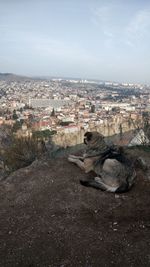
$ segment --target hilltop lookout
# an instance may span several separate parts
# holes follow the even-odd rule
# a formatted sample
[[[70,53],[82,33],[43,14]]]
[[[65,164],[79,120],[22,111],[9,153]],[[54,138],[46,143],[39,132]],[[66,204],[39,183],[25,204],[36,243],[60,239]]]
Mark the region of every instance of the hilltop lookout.
[[[86,178],[90,176],[68,162],[66,157],[52,159],[42,159],[33,163],[29,166],[16,171],[5,180],[0,182],[0,214],[1,218],[0,227],[1,234],[0,243],[1,254],[0,261],[0,266],[10,267],[15,266],[28,267],[40,266],[49,267],[95,267],[104,266],[108,267],[113,266],[117,267],[136,266],[149,266],[150,262],[149,242],[150,232],[150,220],[149,203],[150,187],[149,174],[144,171],[137,168],[137,180],[135,185],[129,193],[121,194],[110,194],[94,189],[82,187],[79,183],[79,179]],[[149,159],[149,152],[143,152],[135,150],[136,155],[142,155],[146,161]]]

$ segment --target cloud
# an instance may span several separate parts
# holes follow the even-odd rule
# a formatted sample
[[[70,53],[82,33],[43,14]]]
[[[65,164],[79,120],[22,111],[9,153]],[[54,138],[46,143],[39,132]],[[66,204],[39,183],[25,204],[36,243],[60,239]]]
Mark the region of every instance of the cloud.
[[[111,31],[108,29],[110,29],[109,25],[110,27],[110,22],[112,18],[112,7],[109,5],[105,5],[94,9],[92,9],[92,16],[91,21],[95,26],[99,26],[99,27],[104,34],[107,33],[109,33],[109,35],[112,35]]]
[[[144,39],[148,37],[149,39],[150,27],[150,9],[148,10],[139,10],[133,17],[130,21],[126,28],[126,32],[127,44],[132,45],[132,46],[136,45]]]
[[[131,8],[124,5],[116,5],[111,2],[103,5],[92,10],[92,18],[91,20],[94,26],[97,28],[98,32],[102,36],[101,40],[106,47],[127,47],[133,49],[144,44],[143,42],[144,40],[145,44],[150,42],[150,8],[148,5],[147,9],[140,8],[136,8],[131,5]]]
[[[96,18],[99,22],[100,23],[104,24],[103,25],[109,21],[110,17],[110,6],[106,5],[104,6],[102,6],[93,10],[93,15],[95,16],[95,20]]]
[[[92,23],[94,27],[96,27],[99,37],[100,43],[103,46],[109,49],[113,47],[116,41],[116,28],[114,24],[115,11],[114,6],[113,6],[110,4],[105,4],[91,10],[91,23]]]

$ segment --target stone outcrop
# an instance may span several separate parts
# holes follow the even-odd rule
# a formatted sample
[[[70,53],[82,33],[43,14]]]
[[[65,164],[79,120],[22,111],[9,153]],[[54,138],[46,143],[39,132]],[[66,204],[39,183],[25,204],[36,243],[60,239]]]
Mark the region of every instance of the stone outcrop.
[[[83,143],[83,141],[84,133],[87,131],[95,131],[99,132],[105,136],[110,136],[121,133],[120,132],[120,128],[119,127],[121,122],[122,133],[130,130],[134,129],[133,125],[129,125],[128,121],[123,122],[119,121],[120,122],[116,121],[114,124],[114,121],[110,122],[111,121],[105,121],[103,124],[99,125],[95,125],[93,122],[89,123],[89,127],[85,129],[81,127],[77,127],[80,129],[77,131],[72,131],[67,133],[62,130],[55,135],[54,135],[52,139],[55,144],[61,146],[65,148],[68,146],[72,146]]]

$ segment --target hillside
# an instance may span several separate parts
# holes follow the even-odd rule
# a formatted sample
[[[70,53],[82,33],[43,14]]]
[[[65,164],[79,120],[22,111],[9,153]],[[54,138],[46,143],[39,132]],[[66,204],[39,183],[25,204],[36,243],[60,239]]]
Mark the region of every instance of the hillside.
[[[0,182],[0,249],[1,253],[0,262],[0,266],[7,267],[16,267],[14,266],[29,267],[41,266],[48,267],[97,267],[104,266],[108,267],[145,266],[150,266],[150,214],[149,210],[150,182],[148,178],[149,174],[137,168],[137,178],[135,186],[127,193],[118,195],[104,192],[90,188],[81,187],[78,180],[93,176],[93,173],[86,174],[74,165],[68,162],[66,155],[53,159],[44,158],[33,163],[28,167],[19,170],[10,175],[6,180]],[[141,155],[145,160],[149,161],[149,152],[142,152],[137,149],[134,153],[138,156]],[[133,151],[129,152],[133,155]]]
[[[29,77],[18,75],[11,73],[0,73],[0,80],[3,80],[8,82],[15,81],[17,82],[20,81],[33,80],[31,79],[33,78]]]

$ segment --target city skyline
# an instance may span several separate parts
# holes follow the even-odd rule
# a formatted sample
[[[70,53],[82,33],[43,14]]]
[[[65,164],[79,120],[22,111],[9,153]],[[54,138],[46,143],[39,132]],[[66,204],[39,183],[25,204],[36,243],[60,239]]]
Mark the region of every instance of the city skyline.
[[[0,2],[0,43],[1,49],[0,62],[0,72],[15,73],[22,75],[33,76],[47,76],[66,77],[104,80],[120,82],[141,83],[150,84],[149,71],[150,66],[150,53],[149,49],[150,39],[150,5],[149,1],[120,1],[87,1],[62,1],[58,0],[54,1],[41,0],[21,1],[16,0],[12,1],[8,0]]]

